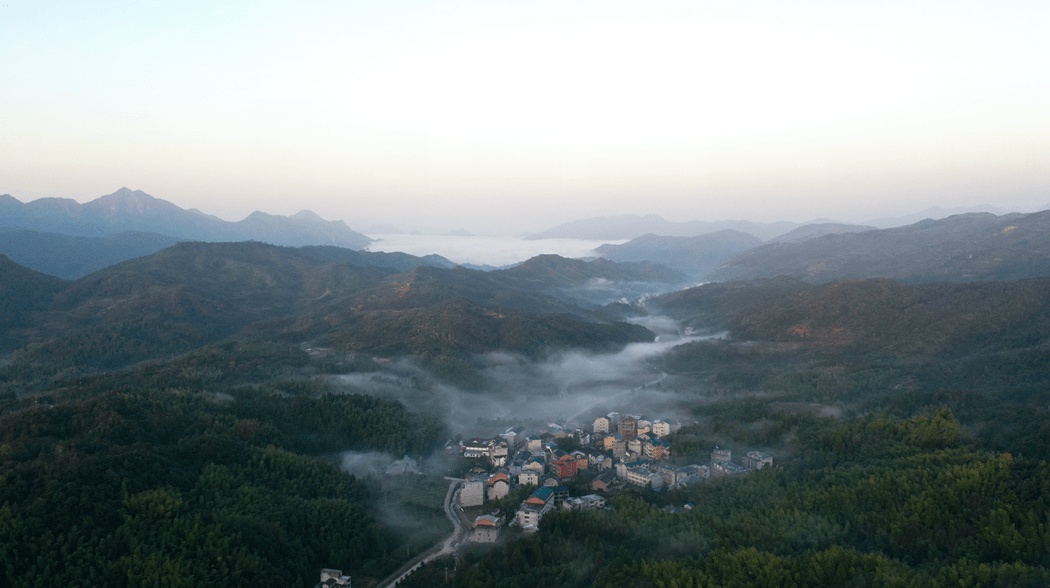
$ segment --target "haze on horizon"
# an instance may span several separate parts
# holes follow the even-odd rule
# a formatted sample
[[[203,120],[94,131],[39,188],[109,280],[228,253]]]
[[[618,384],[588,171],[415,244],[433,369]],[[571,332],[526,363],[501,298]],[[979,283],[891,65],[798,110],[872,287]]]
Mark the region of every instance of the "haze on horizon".
[[[306,208],[356,228],[381,223],[504,233],[538,231],[568,220],[605,215],[657,213],[670,220],[746,218],[759,221],[831,218],[856,222],[934,207],[989,205],[1031,211],[1050,204],[1050,38],[1050,4],[1031,0],[850,3],[815,0],[784,2],[477,2],[35,3],[18,0],[0,6],[0,75],[10,83],[0,100],[0,189],[24,201],[51,195],[87,201],[126,185],[178,204],[236,221],[255,210],[288,215]]]

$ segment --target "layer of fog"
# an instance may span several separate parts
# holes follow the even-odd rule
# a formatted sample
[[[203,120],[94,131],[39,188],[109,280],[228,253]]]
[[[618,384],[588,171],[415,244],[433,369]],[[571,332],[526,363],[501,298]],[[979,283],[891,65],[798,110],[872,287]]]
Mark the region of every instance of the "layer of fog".
[[[359,477],[406,474],[412,473],[416,474],[421,473],[419,462],[408,456],[398,459],[385,452],[371,452],[347,451],[340,454],[340,468]]]
[[[430,374],[407,359],[395,362],[382,372],[338,376],[337,380],[351,390],[399,400],[411,410],[422,411],[441,416],[453,434],[465,436],[489,436],[504,432],[509,426],[523,425],[533,431],[553,421],[570,428],[579,427],[589,429],[594,418],[612,411],[639,415],[650,419],[685,420],[691,419],[689,408],[696,398],[687,398],[665,384],[665,375],[651,361],[677,345],[701,339],[682,335],[674,321],[663,317],[649,317],[635,321],[660,334],[654,342],[632,344],[610,354],[570,350],[539,362],[511,353],[491,353],[479,358],[479,371],[487,384],[482,389],[467,391],[435,380]]]
[[[370,236],[377,240],[368,246],[368,251],[387,252],[401,252],[419,256],[438,254],[456,263],[500,267],[521,262],[541,254],[556,254],[570,258],[594,257],[594,248],[606,243],[620,244],[626,241],[606,241],[571,239],[549,239],[529,240],[514,238],[444,235],[378,234]]]

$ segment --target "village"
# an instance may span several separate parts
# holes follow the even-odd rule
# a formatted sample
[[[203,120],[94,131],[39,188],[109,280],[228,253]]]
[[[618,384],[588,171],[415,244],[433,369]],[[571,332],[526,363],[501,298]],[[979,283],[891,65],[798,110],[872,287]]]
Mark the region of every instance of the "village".
[[[550,423],[542,431],[527,435],[524,427],[515,426],[492,438],[472,438],[446,444],[446,452],[471,460],[474,466],[468,473],[458,492],[457,505],[475,515],[470,541],[481,543],[495,543],[506,526],[516,526],[526,533],[535,532],[544,516],[556,509],[603,509],[609,496],[631,489],[647,489],[658,492],[702,482],[711,478],[739,475],[772,466],[773,458],[765,453],[751,450],[734,462],[731,450],[715,447],[707,464],[674,465],[670,460],[673,449],[667,438],[680,428],[681,424],[662,420],[647,420],[639,416],[613,412],[596,418],[589,430]],[[495,510],[485,512],[485,505],[502,500],[518,487],[534,489],[512,513]],[[571,496],[570,487],[581,495]]]

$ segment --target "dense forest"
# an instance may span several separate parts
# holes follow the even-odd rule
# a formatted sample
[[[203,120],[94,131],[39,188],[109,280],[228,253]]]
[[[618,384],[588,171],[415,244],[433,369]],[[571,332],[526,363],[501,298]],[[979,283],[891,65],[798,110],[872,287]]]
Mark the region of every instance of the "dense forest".
[[[201,389],[107,386],[99,379],[87,386],[20,399],[9,397],[0,408],[0,571],[4,584],[14,586],[100,586],[313,585],[320,567],[339,567],[361,577],[382,577],[402,560],[406,551],[427,546],[405,544],[375,517],[375,488],[331,465],[324,455],[353,448],[421,455],[444,436],[440,423],[408,412],[400,404],[367,396],[337,393],[304,381]]]
[[[888,412],[902,418],[947,405],[983,447],[1050,460],[1050,396],[1050,281],[1042,278],[1014,282],[907,285],[887,280],[861,280],[812,285],[788,279],[713,284],[664,296],[657,301],[658,307],[689,324],[732,333],[726,340],[696,342],[678,347],[661,360],[661,367],[689,381],[700,382],[715,393],[733,396],[760,396],[770,402],[827,403],[854,413]]]

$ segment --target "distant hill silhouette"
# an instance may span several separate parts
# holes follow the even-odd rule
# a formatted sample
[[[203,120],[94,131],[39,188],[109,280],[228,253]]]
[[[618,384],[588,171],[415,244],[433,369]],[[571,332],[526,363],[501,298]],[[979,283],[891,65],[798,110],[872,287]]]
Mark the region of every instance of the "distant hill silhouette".
[[[122,261],[154,253],[177,242],[176,238],[158,234],[133,231],[123,232],[103,237],[78,236],[24,229],[0,231],[0,251],[19,264],[47,274],[65,279],[75,279]]]
[[[864,223],[879,228],[891,228],[909,225],[926,220],[937,220],[956,215],[972,213],[989,213],[997,215],[1009,214],[1013,211],[996,206],[987,204],[978,206],[945,208],[934,206],[915,213],[892,217],[886,217],[869,220]],[[1049,205],[1041,209],[1050,208]]]
[[[768,243],[779,243],[801,241],[831,234],[840,234],[860,232],[877,229],[873,226],[838,223],[814,223],[804,225],[769,240]]]
[[[44,198],[24,203],[8,195],[0,196],[0,230],[24,229],[80,236],[103,237],[130,231],[157,233],[183,241],[203,241],[216,242],[253,240],[279,245],[333,245],[359,250],[372,242],[368,237],[352,230],[341,221],[325,221],[312,212],[304,211],[291,217],[277,216],[257,212],[238,222],[229,222],[196,210],[185,210],[171,203],[140,191],[122,188],[117,191],[83,204],[70,199]]]
[[[673,237],[653,235],[645,235],[619,245],[608,244],[598,247],[595,251],[606,259],[619,262],[637,262],[648,261],[662,264],[695,278],[702,278],[733,256],[762,244],[761,240],[750,234],[734,230],[725,230],[692,237]]]
[[[633,239],[649,234],[664,236],[675,236],[686,237],[726,230],[734,230],[748,233],[764,240],[782,234],[799,226],[799,223],[785,222],[762,223],[743,220],[673,222],[654,214],[645,216],[629,215],[599,217],[568,222],[530,236],[529,239],[560,238],[569,238],[599,240],[618,240]]]
[[[768,244],[738,254],[709,276],[716,280],[732,280],[766,278],[783,275],[811,282],[824,282],[855,278],[888,278],[912,282],[946,281],[1009,280],[1050,275],[1050,211],[1027,214],[1014,213],[1001,216],[984,213],[958,215],[939,220],[929,220],[898,228],[828,235],[802,241]]]

